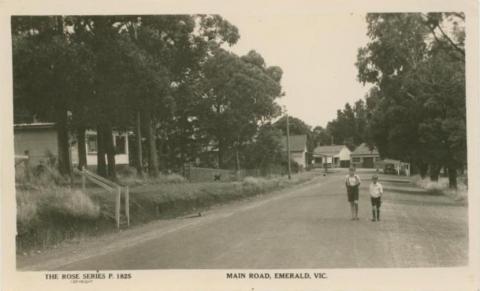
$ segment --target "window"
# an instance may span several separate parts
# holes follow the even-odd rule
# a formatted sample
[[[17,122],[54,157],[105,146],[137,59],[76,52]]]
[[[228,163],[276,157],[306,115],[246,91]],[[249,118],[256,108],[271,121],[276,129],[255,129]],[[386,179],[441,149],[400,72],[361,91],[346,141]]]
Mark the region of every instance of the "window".
[[[115,138],[115,153],[118,154],[126,154],[126,137],[123,135],[116,135]]]
[[[361,158],[357,157],[353,157],[355,158],[352,158],[352,160],[354,163],[358,163],[361,162]]]
[[[87,138],[87,152],[90,153],[97,153],[97,136],[95,135],[88,135]]]

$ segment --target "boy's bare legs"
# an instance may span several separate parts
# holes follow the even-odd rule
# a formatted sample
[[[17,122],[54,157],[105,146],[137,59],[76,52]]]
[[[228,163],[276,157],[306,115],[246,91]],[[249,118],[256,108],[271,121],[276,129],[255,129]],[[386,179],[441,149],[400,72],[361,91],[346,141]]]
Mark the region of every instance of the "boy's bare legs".
[[[355,218],[355,204],[354,202],[350,202],[351,214],[352,218],[350,219],[354,220]]]
[[[379,212],[375,211],[378,209],[374,206],[372,206],[372,221],[376,221],[377,217],[377,213]]]
[[[358,217],[358,200],[356,200],[354,201],[355,213],[355,220],[356,220],[360,219]]]
[[[376,217],[377,221],[380,221],[380,208],[378,205],[376,208]]]

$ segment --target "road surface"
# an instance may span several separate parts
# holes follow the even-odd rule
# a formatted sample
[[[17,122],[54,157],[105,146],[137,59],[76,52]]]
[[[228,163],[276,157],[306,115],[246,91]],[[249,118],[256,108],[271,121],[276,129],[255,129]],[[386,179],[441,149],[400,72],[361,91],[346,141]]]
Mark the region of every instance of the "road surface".
[[[372,172],[359,172],[363,182],[360,189],[359,221],[351,221],[344,183],[345,172],[339,172],[323,176],[319,171],[319,176],[308,183],[273,193],[213,208],[200,217],[184,218],[158,221],[119,233],[99,238],[60,250],[56,250],[31,258],[17,258],[18,268],[26,270],[182,269],[207,269],[334,268],[436,267],[459,266],[468,264],[468,230],[467,207],[445,196],[430,194],[395,176],[380,176],[380,181],[385,187],[380,222],[370,222],[371,211],[367,188]]]

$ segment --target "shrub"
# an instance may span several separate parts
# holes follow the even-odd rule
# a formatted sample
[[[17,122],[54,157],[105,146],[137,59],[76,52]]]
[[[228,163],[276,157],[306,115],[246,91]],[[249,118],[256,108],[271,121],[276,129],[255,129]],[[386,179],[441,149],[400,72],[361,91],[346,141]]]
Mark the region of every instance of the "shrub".
[[[449,182],[448,178],[441,177],[438,181],[432,181],[428,178],[422,179],[418,176],[415,176],[413,179],[416,185],[430,192],[435,193],[439,193],[447,195],[452,197],[458,200],[466,200],[468,193],[468,188],[466,182],[466,180],[459,176],[458,181],[457,189],[449,189]]]
[[[170,174],[166,176],[166,179],[167,183],[176,183],[174,184],[181,183],[185,183],[186,181],[186,180],[183,176],[176,174]]]
[[[30,191],[24,191],[17,189],[17,221],[22,225],[26,225],[37,219],[41,216],[61,215],[67,217],[90,219],[96,219],[100,214],[100,206],[94,203],[88,195],[79,190],[73,190],[69,188],[55,187],[50,187],[48,188],[43,188],[34,192]]]
[[[17,200],[17,223],[18,223],[22,225],[27,225],[31,223],[37,218],[37,203],[33,203],[32,201],[28,201],[28,199],[22,198],[25,196],[21,196]]]
[[[100,213],[100,207],[93,202],[88,195],[79,190],[73,190],[66,188],[55,188],[55,194],[50,196],[46,199],[42,201],[43,209],[67,216],[73,217],[90,219],[94,219],[98,217]]]
[[[117,174],[122,177],[135,177],[137,176],[137,172],[136,168],[130,166],[126,166],[124,167],[118,167]]]

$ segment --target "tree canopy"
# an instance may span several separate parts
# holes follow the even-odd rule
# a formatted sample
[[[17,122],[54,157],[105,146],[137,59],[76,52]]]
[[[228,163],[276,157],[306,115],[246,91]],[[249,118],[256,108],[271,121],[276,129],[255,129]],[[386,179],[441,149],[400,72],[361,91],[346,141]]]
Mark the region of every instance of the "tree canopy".
[[[410,161],[424,172],[429,165],[432,179],[437,179],[440,167],[446,167],[449,171],[451,187],[456,187],[456,171],[466,165],[465,73],[464,46],[464,14],[440,13],[421,14],[417,13],[405,14],[371,14],[367,16],[369,43],[358,51],[358,81],[371,83],[375,85],[367,97],[367,106],[371,112],[369,118],[368,135],[378,147],[381,154]]]

